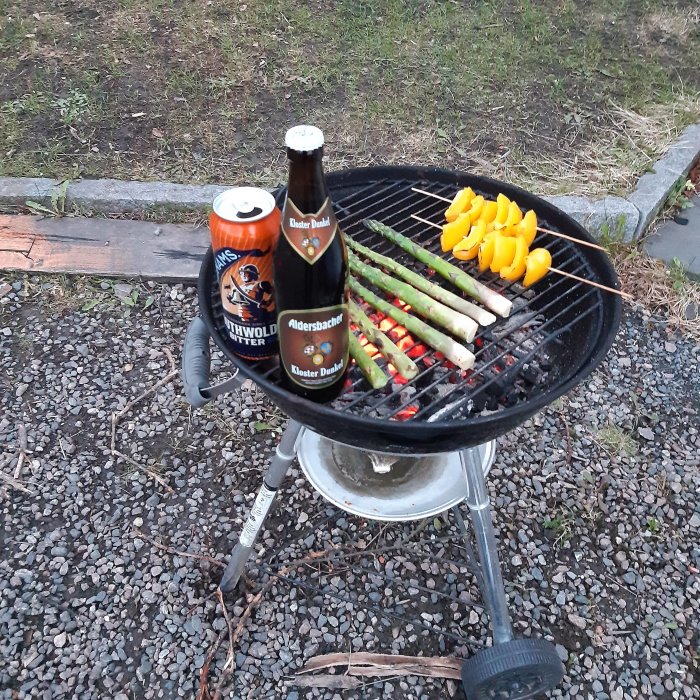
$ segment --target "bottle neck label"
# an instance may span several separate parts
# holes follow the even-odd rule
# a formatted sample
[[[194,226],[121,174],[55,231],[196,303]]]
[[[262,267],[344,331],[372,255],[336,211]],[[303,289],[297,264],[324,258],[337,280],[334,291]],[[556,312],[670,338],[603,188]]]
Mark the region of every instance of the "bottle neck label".
[[[313,265],[323,254],[332,243],[338,227],[329,197],[328,196],[317,212],[305,214],[300,211],[291,199],[287,196],[282,217],[282,232],[294,250],[308,263]]]
[[[288,310],[280,313],[278,319],[280,347],[280,359],[286,373],[293,382],[307,389],[322,389],[334,383],[345,373],[349,358],[348,340],[349,326],[348,308],[346,303],[334,306],[309,310]]]

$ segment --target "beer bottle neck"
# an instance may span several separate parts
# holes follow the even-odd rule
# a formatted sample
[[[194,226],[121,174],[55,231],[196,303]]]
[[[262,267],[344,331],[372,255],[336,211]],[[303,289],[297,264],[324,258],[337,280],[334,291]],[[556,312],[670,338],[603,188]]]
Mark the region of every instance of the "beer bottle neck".
[[[300,211],[306,214],[318,211],[328,196],[328,192],[323,171],[322,158],[322,153],[320,149],[312,154],[301,153],[293,151],[288,151],[289,166],[288,196]]]

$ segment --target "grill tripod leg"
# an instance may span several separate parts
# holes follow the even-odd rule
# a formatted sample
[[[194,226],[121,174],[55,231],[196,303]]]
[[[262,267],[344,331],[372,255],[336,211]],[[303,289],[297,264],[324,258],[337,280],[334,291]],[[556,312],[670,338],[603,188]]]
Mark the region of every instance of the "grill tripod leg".
[[[484,475],[480,460],[474,456],[475,451],[464,451],[463,456],[468,486],[467,503],[470,511],[482,573],[481,591],[489,611],[494,644],[507,642],[513,638],[510,616],[508,610],[500,564],[498,558],[497,547],[491,512],[490,503]]]
[[[219,587],[223,592],[231,591],[236,587],[249,557],[257,537],[262,528],[276,494],[284,479],[288,470],[296,455],[296,442],[302,427],[297,421],[290,420],[281,438],[254,504],[242,528],[239,539],[232,552],[221,580]]]

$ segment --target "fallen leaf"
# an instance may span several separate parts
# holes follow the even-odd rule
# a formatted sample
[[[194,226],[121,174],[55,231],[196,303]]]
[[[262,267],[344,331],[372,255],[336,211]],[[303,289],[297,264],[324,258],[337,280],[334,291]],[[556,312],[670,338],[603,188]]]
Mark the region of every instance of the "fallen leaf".
[[[163,132],[157,128],[153,128],[152,131],[152,135],[157,138],[163,138],[164,136]]]

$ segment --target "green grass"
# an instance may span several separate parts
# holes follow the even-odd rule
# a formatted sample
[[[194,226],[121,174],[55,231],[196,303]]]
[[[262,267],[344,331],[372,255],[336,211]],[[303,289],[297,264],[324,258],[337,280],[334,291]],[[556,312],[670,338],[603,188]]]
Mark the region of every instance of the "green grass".
[[[637,448],[635,441],[631,434],[619,427],[613,424],[610,424],[600,429],[597,434],[597,440],[605,449],[614,454],[632,456],[636,454]]]
[[[327,134],[330,167],[386,162],[427,163],[474,170],[549,191],[623,191],[679,129],[699,116],[700,66],[689,58],[699,50],[698,13],[692,1],[610,0],[541,0],[403,3],[396,0],[319,0],[302,4],[287,0],[187,3],[170,0],[121,0],[115,4],[50,4],[45,12],[26,0],[9,1],[0,23],[0,67],[7,78],[0,88],[0,175],[100,176],[273,184],[284,177],[283,134],[287,127],[304,120],[319,124]]]

